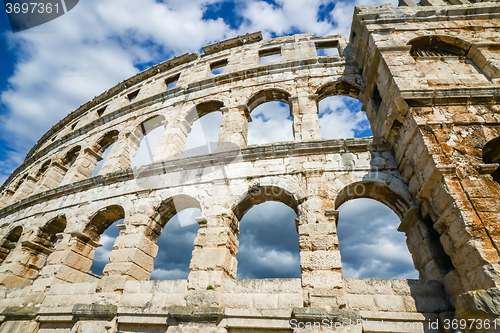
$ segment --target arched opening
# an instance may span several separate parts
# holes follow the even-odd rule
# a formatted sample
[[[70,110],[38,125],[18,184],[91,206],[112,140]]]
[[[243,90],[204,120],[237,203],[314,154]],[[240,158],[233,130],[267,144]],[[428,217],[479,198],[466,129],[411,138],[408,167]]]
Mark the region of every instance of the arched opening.
[[[453,268],[450,257],[446,254],[440,240],[438,232],[434,230],[432,222],[424,219],[419,212],[419,207],[413,206],[409,192],[400,192],[401,188],[394,179],[390,186],[380,181],[370,181],[366,180],[350,184],[338,193],[334,207],[338,209],[345,204],[347,208],[340,209],[338,229],[340,251],[354,251],[345,254],[348,264],[346,270],[349,276],[368,277],[383,277],[390,276],[394,278],[402,275],[403,271],[398,271],[396,266],[408,267],[408,256],[396,257],[405,253],[403,248],[407,248],[411,252],[414,266],[419,271],[419,277],[425,279],[441,279]],[[367,268],[384,265],[385,269],[378,276],[374,270]],[[354,237],[356,233],[360,233],[360,238],[367,236],[367,240],[362,243]],[[402,245],[404,241],[403,237],[398,235],[396,230],[406,233],[406,246]],[[363,263],[364,271],[358,257],[367,258],[368,262]],[[359,201],[356,199],[372,199],[377,201]],[[356,262],[349,262],[350,258],[358,258]],[[356,244],[352,245],[348,239],[353,239]],[[391,253],[400,252],[392,258]],[[348,222],[342,222],[346,217]],[[408,268],[407,272],[413,271]],[[399,236],[399,246],[397,241]],[[347,241],[342,240],[346,237]]]
[[[435,36],[425,36],[416,38],[410,41],[407,45],[411,45],[410,54],[415,60],[422,73],[425,73],[425,77],[429,86],[458,85],[472,85],[485,84],[490,82],[486,75],[474,64],[472,60],[466,57],[470,47],[470,43],[454,37],[434,35]]]
[[[212,153],[217,147],[220,128],[222,120],[222,114],[219,110],[224,106],[222,102],[216,101],[209,101],[198,105],[190,111],[186,119],[191,126],[191,130],[186,139],[185,148],[183,155],[183,158]]]
[[[342,204],[339,208],[338,232],[339,244],[343,269],[343,278],[350,278],[415,279],[420,276],[414,266],[412,257],[407,247],[405,234],[397,231],[400,221],[395,212],[385,205],[373,199],[360,198],[351,200]]]
[[[102,245],[96,248],[90,269],[93,274],[102,275],[104,268],[109,261],[109,256],[119,231],[117,225],[122,224],[125,217],[125,213],[122,207],[117,205],[113,205],[102,209],[96,213],[84,230],[84,234],[88,236],[92,242],[88,244],[95,243]]]
[[[362,103],[355,99],[345,96],[331,96],[325,98],[319,102],[319,121],[321,129],[321,137],[324,139],[339,139],[350,138],[369,137],[373,135],[371,131],[370,125],[365,112],[361,111]]]
[[[66,219],[63,215],[55,218],[50,221],[42,228],[41,228],[39,233],[36,238],[36,242],[51,250],[55,248],[59,240],[58,235],[64,231],[66,227]]]
[[[291,105],[289,100],[290,96],[286,91],[275,89],[261,91],[251,97],[248,102],[248,106],[252,120],[248,125],[248,144],[265,144],[275,142],[290,141],[294,141],[293,128],[293,118],[291,115]]]
[[[75,147],[74,147],[67,152],[65,156],[62,160],[62,165],[68,169],[72,166],[79,154],[81,149],[81,146],[77,146]]]
[[[59,242],[61,236],[60,234],[66,229],[66,218],[63,216],[59,216],[51,220],[40,229],[34,238],[31,246],[27,244],[27,247],[31,248],[31,255],[32,257],[30,261],[35,264],[31,264],[30,268],[38,271],[46,265],[48,256],[52,253]]]
[[[368,137],[373,135],[371,131],[370,124],[367,118],[366,113],[361,110],[362,104],[358,99],[359,95],[362,91],[361,87],[355,85],[344,81],[329,83],[323,86],[317,91],[319,103],[318,104],[318,114],[321,131],[321,137],[324,139],[338,139],[358,137]]]
[[[3,263],[7,256],[10,254],[11,250],[15,248],[22,234],[23,230],[21,226],[18,226],[13,229],[3,241],[1,245],[0,246],[0,264]]]
[[[301,274],[300,268],[299,247],[299,236],[296,230],[295,221],[296,214],[293,209],[282,203],[278,202],[265,202],[251,208],[240,221],[240,235],[238,236],[239,246],[237,258],[238,262],[237,278],[241,279],[260,278],[300,278]]]
[[[299,236],[296,229],[295,220],[297,213],[297,202],[293,195],[283,188],[272,186],[257,186],[250,189],[248,193],[240,202],[234,212],[240,222],[239,234],[238,238],[239,246],[237,257],[238,263],[237,278],[300,278],[299,243]]]
[[[158,141],[162,136],[164,132],[164,127],[163,123],[166,119],[160,115],[151,118],[141,123],[133,133],[133,137],[135,137],[140,143],[140,144],[135,154],[131,167],[135,167],[151,163],[153,160],[153,153],[155,149],[156,145]]]
[[[102,137],[98,142],[93,149],[97,154],[101,156],[101,160],[97,163],[90,177],[92,177],[98,174],[102,167],[118,136],[119,132],[116,130],[109,132]]]
[[[158,210],[159,214],[159,218],[157,218],[160,235],[157,242],[158,247],[158,253],[154,261],[154,269],[151,274],[151,280],[163,280],[186,279],[190,272],[189,267],[192,253],[194,249],[194,241],[198,233],[199,226],[195,218],[201,216],[201,211],[200,206],[197,200],[187,195],[179,195],[164,201]]]
[[[500,137],[498,137],[490,141],[484,146],[483,151],[483,159],[484,163],[490,164],[491,163],[500,163]],[[500,183],[500,168],[499,166],[492,174],[493,179],[497,182]]]

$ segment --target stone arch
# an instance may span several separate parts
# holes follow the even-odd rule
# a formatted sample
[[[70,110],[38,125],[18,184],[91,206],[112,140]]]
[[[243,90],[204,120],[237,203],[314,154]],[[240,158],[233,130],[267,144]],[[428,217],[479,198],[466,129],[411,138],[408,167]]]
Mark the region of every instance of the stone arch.
[[[125,211],[121,205],[111,205],[106,207],[102,208],[90,215],[89,219],[90,221],[84,229],[83,232],[93,240],[98,242],[100,236],[109,226],[115,222],[125,218]]]
[[[81,150],[81,146],[79,145],[77,145],[69,149],[61,160],[61,163],[64,167],[69,168],[76,160]]]
[[[35,242],[49,249],[53,248],[57,242],[58,238],[58,234],[62,233],[66,229],[67,221],[65,215],[59,215],[49,220],[44,226],[40,228],[38,233],[35,238]]]
[[[140,159],[144,151],[143,149],[147,149],[149,154],[153,154],[152,153],[149,141],[147,141],[147,135],[158,128],[162,126],[165,128],[165,117],[162,115],[154,115],[140,122],[129,136],[129,138],[132,142],[130,155],[130,165],[133,165],[137,163],[136,157]],[[142,146],[144,139],[146,139],[146,145]]]
[[[339,191],[335,200],[335,209],[337,209],[344,203],[352,199],[365,198],[372,199],[382,203],[391,209],[399,218],[401,222],[397,230],[401,232],[405,232],[407,239],[407,247],[411,254],[414,265],[423,279],[435,279],[440,280],[453,269],[450,258],[445,252],[440,240],[440,236],[434,228],[432,221],[423,219],[419,211],[419,208],[412,203],[405,192],[398,191],[398,185],[393,186],[394,180],[389,185],[384,182],[369,180],[362,180],[347,185],[340,191]],[[432,271],[429,267],[433,267]]]
[[[35,175],[35,178],[38,180],[40,180],[43,176],[47,170],[48,170],[52,161],[53,160],[49,159],[43,163],[38,170]]]
[[[214,143],[218,141],[222,120],[222,111],[226,109],[224,103],[218,100],[210,100],[199,103],[188,111],[185,118],[186,122],[183,124],[179,124],[179,126],[185,128],[186,136],[182,138],[184,142],[183,153],[183,157],[187,157],[210,153],[215,150]],[[220,122],[215,130],[216,126],[212,127],[207,126],[206,120],[214,126],[220,116]]]
[[[163,125],[165,118],[163,115],[154,115],[142,121],[136,126],[134,131],[132,132],[135,136],[136,139],[140,142],[144,136],[148,134],[155,129]]]
[[[95,175],[100,174],[102,169],[106,162],[108,156],[114,144],[117,140],[120,132],[116,130],[109,131],[98,139],[91,149],[96,153],[94,156],[89,156],[93,165],[95,165],[90,176],[91,177]]]
[[[453,36],[439,35],[432,35],[430,36],[424,36],[415,38],[409,41],[407,45],[411,45],[410,54],[415,57],[435,54],[438,55],[453,55],[465,57],[470,49],[471,43],[459,38]]]
[[[299,207],[301,202],[295,194],[279,184],[261,184],[250,187],[247,193],[243,195],[233,209],[237,225],[236,232],[239,250],[235,254],[235,258],[238,262],[238,278],[295,278],[300,277],[300,259],[299,236],[296,223],[300,208]],[[287,264],[279,265],[274,268],[266,268],[253,258],[257,258],[261,256],[259,248],[263,248],[287,257]],[[267,219],[263,217],[260,222],[245,220],[245,215],[252,209],[257,213],[268,212],[270,208],[274,213],[274,219]],[[262,227],[266,227],[266,237],[262,233]],[[284,205],[271,204],[270,202],[280,203]]]
[[[9,260],[4,264],[0,270],[0,284],[8,287],[26,285],[30,285],[39,275],[40,270],[44,267],[50,254],[54,251],[54,247],[58,239],[63,237],[60,233],[62,233],[66,227],[66,218],[62,214],[51,219],[45,224],[41,228],[37,228],[27,231],[22,241],[20,246]]]
[[[360,94],[364,93],[364,88],[357,84],[350,82],[341,80],[341,81],[330,82],[321,86],[316,92],[318,96],[318,102],[328,97],[333,96],[342,95],[350,97],[359,100]]]
[[[155,215],[153,219],[158,225],[162,230],[171,218],[175,216],[178,213],[185,209],[192,208],[197,208],[201,210],[201,206],[198,200],[190,195],[184,194],[178,194],[169,197],[163,201],[156,209]],[[158,228],[152,229],[154,230]]]
[[[342,189],[338,194],[335,201],[335,209],[337,209],[344,203],[350,200],[360,198],[367,198],[376,200],[384,204],[393,210],[398,216],[402,220],[413,204],[407,200],[401,193],[397,193],[386,184],[384,183],[371,180],[364,180],[349,184]]]
[[[185,194],[179,194],[171,196],[164,200],[156,207],[154,216],[151,220],[152,224],[150,228],[152,231],[148,238],[156,244],[158,250],[158,254],[153,256],[153,266],[150,271],[152,274],[154,269],[159,269],[152,275],[152,279],[162,279],[161,272],[166,272],[173,271],[179,274],[187,274],[176,278],[186,278],[190,271],[191,254],[194,249],[195,239],[199,229],[198,223],[190,223],[182,219],[182,212],[191,208],[202,209],[198,200],[192,196]],[[178,223],[172,224],[171,219],[177,215]],[[167,262],[164,258],[170,258]],[[175,247],[176,252],[172,253]],[[158,260],[154,264],[156,257]],[[199,219],[197,222],[202,223]],[[172,277],[167,278],[172,279]]]
[[[361,136],[365,137],[373,135],[368,131],[369,123],[366,112],[364,112],[360,98],[365,92],[364,88],[358,84],[348,81],[343,80],[326,83],[316,90],[316,107],[318,116],[321,138],[326,139],[337,139]],[[336,124],[339,123],[339,118],[350,125],[340,128],[336,128]]]
[[[250,112],[258,106],[264,103],[274,101],[282,102],[288,104],[291,109],[290,97],[291,97],[290,93],[283,89],[277,88],[271,88],[267,89],[261,90],[253,94],[248,100],[246,104],[248,108],[249,112]]]
[[[225,107],[224,103],[218,100],[207,100],[209,101],[204,101],[197,104],[192,108],[188,112],[185,119],[191,126],[194,121],[212,112],[218,111],[222,108]]]
[[[101,155],[107,148],[115,142],[119,134],[119,130],[112,130],[101,136],[101,137],[96,143],[93,148],[93,150],[97,153]]]
[[[286,141],[292,141],[301,135],[296,133],[297,127],[296,125],[301,122],[301,118],[293,113],[301,109],[297,103],[298,98],[282,88],[273,87],[259,89],[251,95],[246,104],[249,117],[249,121],[247,135],[247,144],[263,144]]]
[[[478,65],[481,61],[477,49],[470,53],[471,43],[457,37],[441,35],[433,35],[414,38],[407,43],[411,48],[409,53],[416,62],[416,64],[425,75],[427,82],[430,86],[440,85],[466,85],[470,84],[470,78],[474,80],[474,84],[478,85],[490,83],[490,79]]]
[[[293,194],[282,188],[277,186],[255,186],[250,188],[247,195],[241,200],[239,202],[234,211],[239,220],[244,216],[246,212],[256,205],[263,203],[267,201],[276,201],[281,202],[292,208],[297,214],[298,210],[298,203],[296,199]]]
[[[18,226],[14,227],[8,232],[6,237],[2,240],[2,242],[0,246],[0,264],[3,263],[7,256],[10,254],[11,250],[15,248],[23,232],[23,228],[21,226]]]

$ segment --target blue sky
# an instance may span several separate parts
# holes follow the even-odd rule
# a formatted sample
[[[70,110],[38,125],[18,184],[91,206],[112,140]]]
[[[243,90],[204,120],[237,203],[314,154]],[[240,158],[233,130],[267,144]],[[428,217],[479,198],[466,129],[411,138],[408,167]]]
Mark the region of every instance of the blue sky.
[[[171,1],[137,0],[82,0],[75,8],[63,16],[45,24],[19,33],[12,33],[5,12],[0,12],[0,164],[0,184],[22,162],[27,152],[50,127],[79,106],[119,82],[157,63],[186,52],[200,52],[203,45],[250,32],[262,31],[264,38],[311,32],[318,36],[341,33],[348,36],[355,5],[386,3],[382,0],[327,1],[323,0],[257,0],[237,1],[197,0]],[[387,225],[393,232],[399,222],[394,214],[380,204],[369,201],[358,201],[356,206],[341,207],[341,219],[348,228],[344,232],[346,254],[345,271],[355,277],[417,277],[408,254],[404,258],[376,253],[377,258],[362,256],[349,236],[362,223],[372,235],[379,235],[392,251],[404,247],[404,236],[387,234]],[[245,235],[241,236],[240,277],[276,277],[276,258],[287,258],[289,265],[280,270],[282,276],[295,276],[298,254],[290,237],[272,247],[262,243],[262,221],[273,222],[272,213],[280,212],[282,227],[293,225],[293,211],[279,202],[261,205],[249,211],[245,219]],[[323,138],[359,137],[371,135],[368,124],[358,102],[347,98],[329,98],[319,103]],[[252,112],[253,121],[249,129],[250,143],[258,144],[291,139],[291,121],[286,105],[267,103]],[[183,266],[167,267],[165,258],[179,252],[165,244],[163,255],[158,258],[156,276],[160,278],[178,278],[187,275],[185,260],[189,261],[190,250],[183,251]],[[178,248],[190,249],[196,231],[181,228],[172,223],[172,234],[185,234],[184,241]],[[112,245],[113,231],[102,238],[104,244],[96,258],[104,263]],[[205,132],[216,129],[221,120],[215,116],[205,119]],[[197,130],[193,130],[188,146],[197,146]],[[372,265],[383,260],[387,265]],[[136,165],[148,162],[139,160]],[[164,238],[161,242],[172,243]]]

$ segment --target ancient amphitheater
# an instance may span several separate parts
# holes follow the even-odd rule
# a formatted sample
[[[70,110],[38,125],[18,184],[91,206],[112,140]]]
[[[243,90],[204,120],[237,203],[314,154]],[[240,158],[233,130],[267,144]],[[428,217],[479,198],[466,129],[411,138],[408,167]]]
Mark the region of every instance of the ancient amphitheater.
[[[0,210],[0,312],[1,332],[82,332],[373,332],[500,331],[500,280],[500,4],[493,2],[470,3],[466,0],[400,0],[400,7],[389,5],[356,7],[349,41],[340,35],[317,37],[307,34],[264,40],[259,32],[205,46],[202,54],[185,54],[159,64],[120,83],[69,114],[44,135],[1,188]],[[336,228],[339,205],[360,196],[375,199],[389,206],[402,219],[398,231],[404,231],[420,280],[343,279]],[[300,241],[301,279],[236,279],[239,221],[252,206],[270,200],[283,202],[297,212],[296,226]],[[168,220],[178,212],[194,206],[202,210],[187,280],[149,281],[158,247],[156,242]],[[376,137],[363,139],[321,140],[317,102],[331,95],[348,95],[361,101]],[[253,108],[271,100],[289,104],[293,119],[294,141],[247,147],[247,130]],[[195,118],[220,110],[223,115],[216,152],[182,159],[187,135]],[[88,272],[101,234],[114,222],[125,219],[102,277]],[[138,168],[129,168],[143,136],[161,125],[165,131],[154,150],[154,162]],[[97,176],[90,177],[105,148],[115,143]],[[281,61],[259,66],[259,57],[281,53]],[[338,48],[339,56],[317,56],[317,48]],[[226,65],[225,73],[211,76],[211,69]],[[176,80],[175,89],[166,87]]]

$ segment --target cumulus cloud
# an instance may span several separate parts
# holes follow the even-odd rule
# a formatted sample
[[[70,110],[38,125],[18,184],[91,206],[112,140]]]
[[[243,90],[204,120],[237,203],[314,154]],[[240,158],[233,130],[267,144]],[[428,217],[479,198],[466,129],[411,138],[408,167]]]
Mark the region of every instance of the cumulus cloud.
[[[339,221],[338,234],[343,266],[344,278],[418,278],[418,273],[415,269],[409,252],[406,246],[406,238],[404,234],[397,231],[400,221],[396,214],[389,207],[370,199],[356,199],[344,203],[339,209]]]
[[[348,97],[342,96],[334,96],[323,99],[319,104],[319,119],[322,138],[329,139],[333,139],[348,138],[364,136],[371,136],[370,125],[365,113],[361,111],[361,103],[358,101]]]
[[[290,110],[287,104],[279,102],[269,102],[260,105],[251,111],[252,122],[249,123],[248,128],[248,144],[262,144],[283,141],[289,141],[293,140],[293,132],[292,128],[293,122],[290,116]]]

